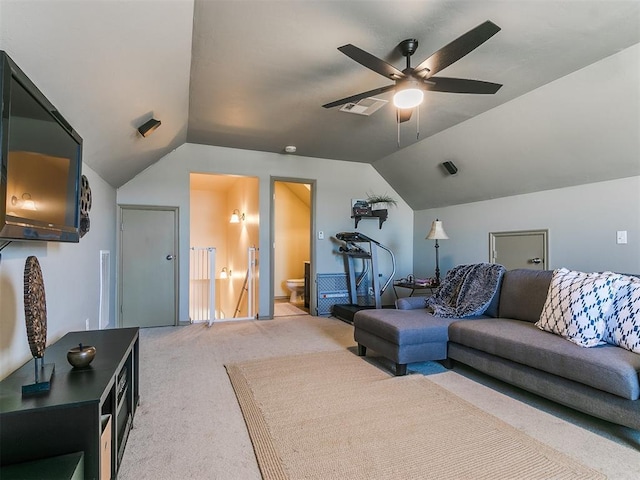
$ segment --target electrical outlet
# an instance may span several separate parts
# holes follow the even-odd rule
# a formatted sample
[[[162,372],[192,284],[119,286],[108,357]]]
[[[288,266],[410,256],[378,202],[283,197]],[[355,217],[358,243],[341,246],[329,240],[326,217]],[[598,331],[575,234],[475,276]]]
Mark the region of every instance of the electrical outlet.
[[[318,231],[318,238],[319,240],[323,240],[324,238],[324,232],[322,231]]]

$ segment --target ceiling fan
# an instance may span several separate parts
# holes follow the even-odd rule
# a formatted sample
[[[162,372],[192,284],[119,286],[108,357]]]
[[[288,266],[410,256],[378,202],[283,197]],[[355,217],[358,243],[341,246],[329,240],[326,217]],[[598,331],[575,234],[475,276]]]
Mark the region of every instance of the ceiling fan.
[[[404,122],[410,119],[413,109],[423,101],[423,91],[433,91],[453,93],[482,94],[495,94],[502,85],[494,83],[476,80],[434,76],[478,47],[498,32],[501,28],[490,21],[486,21],[445,46],[415,67],[411,67],[410,58],[418,48],[418,39],[407,39],[398,44],[402,55],[406,57],[406,68],[401,71],[390,64],[351,44],[338,47],[338,50],[362,65],[394,81],[394,84],[367,91],[325,104],[323,108],[330,108],[354,102],[390,91],[396,91],[393,102],[398,109],[398,122]]]

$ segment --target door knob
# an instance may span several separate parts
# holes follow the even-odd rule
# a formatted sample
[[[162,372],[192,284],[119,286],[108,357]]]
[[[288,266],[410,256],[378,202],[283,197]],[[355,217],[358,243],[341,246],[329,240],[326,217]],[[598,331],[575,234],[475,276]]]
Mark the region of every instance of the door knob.
[[[539,264],[543,261],[541,259],[536,257],[536,258],[529,259],[529,262],[535,264]]]
[[[175,257],[174,255],[170,254],[169,253],[166,257],[166,260],[170,261],[174,259]]]

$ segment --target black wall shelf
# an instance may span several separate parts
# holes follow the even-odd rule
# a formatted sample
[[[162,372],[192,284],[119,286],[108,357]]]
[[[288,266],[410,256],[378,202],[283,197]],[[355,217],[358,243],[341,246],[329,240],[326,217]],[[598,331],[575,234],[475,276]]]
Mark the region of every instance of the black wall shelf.
[[[388,209],[382,209],[380,210],[373,210],[370,215],[355,215],[351,216],[355,221],[355,228],[357,228],[358,224],[361,219],[378,219],[379,223],[379,229],[381,229],[383,224],[388,218]]]

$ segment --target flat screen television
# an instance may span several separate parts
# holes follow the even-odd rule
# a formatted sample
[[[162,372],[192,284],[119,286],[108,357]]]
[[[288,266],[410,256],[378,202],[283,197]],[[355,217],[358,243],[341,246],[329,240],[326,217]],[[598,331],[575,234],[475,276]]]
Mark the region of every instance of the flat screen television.
[[[7,54],[0,50],[0,128],[0,241],[29,240],[70,242],[79,242],[81,173],[82,165],[82,139],[60,113]]]

